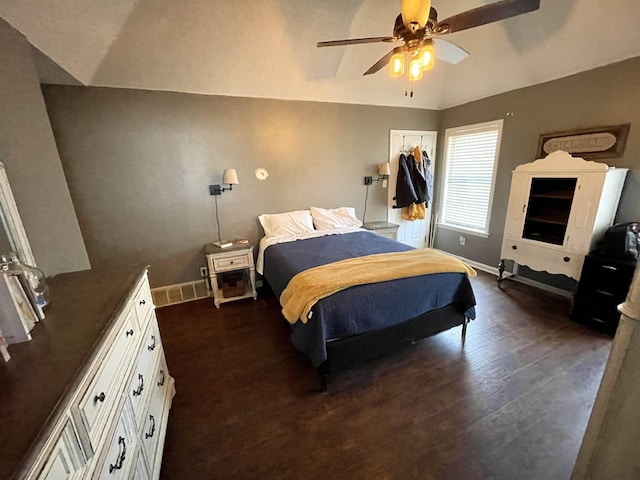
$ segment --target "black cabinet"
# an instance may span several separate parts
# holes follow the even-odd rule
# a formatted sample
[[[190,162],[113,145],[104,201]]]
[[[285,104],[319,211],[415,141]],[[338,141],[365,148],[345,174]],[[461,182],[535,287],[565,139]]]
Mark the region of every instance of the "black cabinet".
[[[617,310],[617,306],[625,301],[632,279],[636,264],[635,260],[614,260],[591,254],[586,256],[574,301],[571,317],[574,321],[594,327],[611,334],[615,333],[619,320],[620,314]]]

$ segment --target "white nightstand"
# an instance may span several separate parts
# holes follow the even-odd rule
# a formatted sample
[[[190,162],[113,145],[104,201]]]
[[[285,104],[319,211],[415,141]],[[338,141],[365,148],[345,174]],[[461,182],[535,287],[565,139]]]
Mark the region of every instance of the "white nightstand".
[[[251,297],[255,300],[257,297],[255,277],[255,269],[253,255],[253,246],[250,244],[236,245],[222,249],[210,243],[205,246],[205,251],[215,306],[219,308],[221,303],[238,300]],[[241,294],[227,297],[224,297],[220,276],[221,274],[236,271],[242,274],[244,290]]]
[[[384,221],[380,221],[376,222],[368,222],[363,224],[363,228],[375,232],[376,234],[396,240],[397,238],[397,233],[399,225],[391,223]]]

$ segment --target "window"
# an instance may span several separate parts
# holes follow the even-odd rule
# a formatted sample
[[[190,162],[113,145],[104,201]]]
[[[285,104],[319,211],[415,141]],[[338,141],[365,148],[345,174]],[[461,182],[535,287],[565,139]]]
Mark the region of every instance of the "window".
[[[445,130],[444,163],[444,181],[440,225],[483,235],[488,236],[491,207],[503,120],[454,128]]]

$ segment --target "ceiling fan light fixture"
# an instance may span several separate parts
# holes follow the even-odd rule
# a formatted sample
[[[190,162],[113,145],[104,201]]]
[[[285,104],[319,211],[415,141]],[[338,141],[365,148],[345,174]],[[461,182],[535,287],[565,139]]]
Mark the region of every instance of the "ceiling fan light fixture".
[[[429,39],[419,48],[418,56],[421,62],[421,70],[426,71],[432,69],[434,65],[435,56],[435,52],[432,41]]]
[[[405,68],[405,64],[404,53],[400,52],[397,52],[392,55],[389,65],[390,65],[390,77],[400,77],[404,74]]]
[[[401,13],[404,25],[413,32],[416,32],[415,25],[413,28],[411,24],[418,24],[420,28],[424,28],[428,21],[431,7],[431,0],[402,0],[402,6]]]
[[[423,75],[422,63],[419,56],[416,56],[410,61],[409,66],[408,77],[410,81],[415,81],[421,79]]]

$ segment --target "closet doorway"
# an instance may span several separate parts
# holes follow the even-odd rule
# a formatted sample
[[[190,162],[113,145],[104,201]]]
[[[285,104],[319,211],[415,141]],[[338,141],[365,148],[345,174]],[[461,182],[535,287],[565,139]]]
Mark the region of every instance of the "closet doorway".
[[[408,245],[418,248],[427,246],[430,229],[430,221],[432,209],[430,201],[426,212],[425,220],[406,221],[401,217],[401,209],[394,209],[399,158],[400,154],[412,152],[414,147],[418,146],[427,153],[431,162],[429,169],[434,174],[437,131],[395,130],[390,130],[390,155],[389,160],[391,173],[389,178],[388,199],[388,221],[399,225],[397,240]]]

